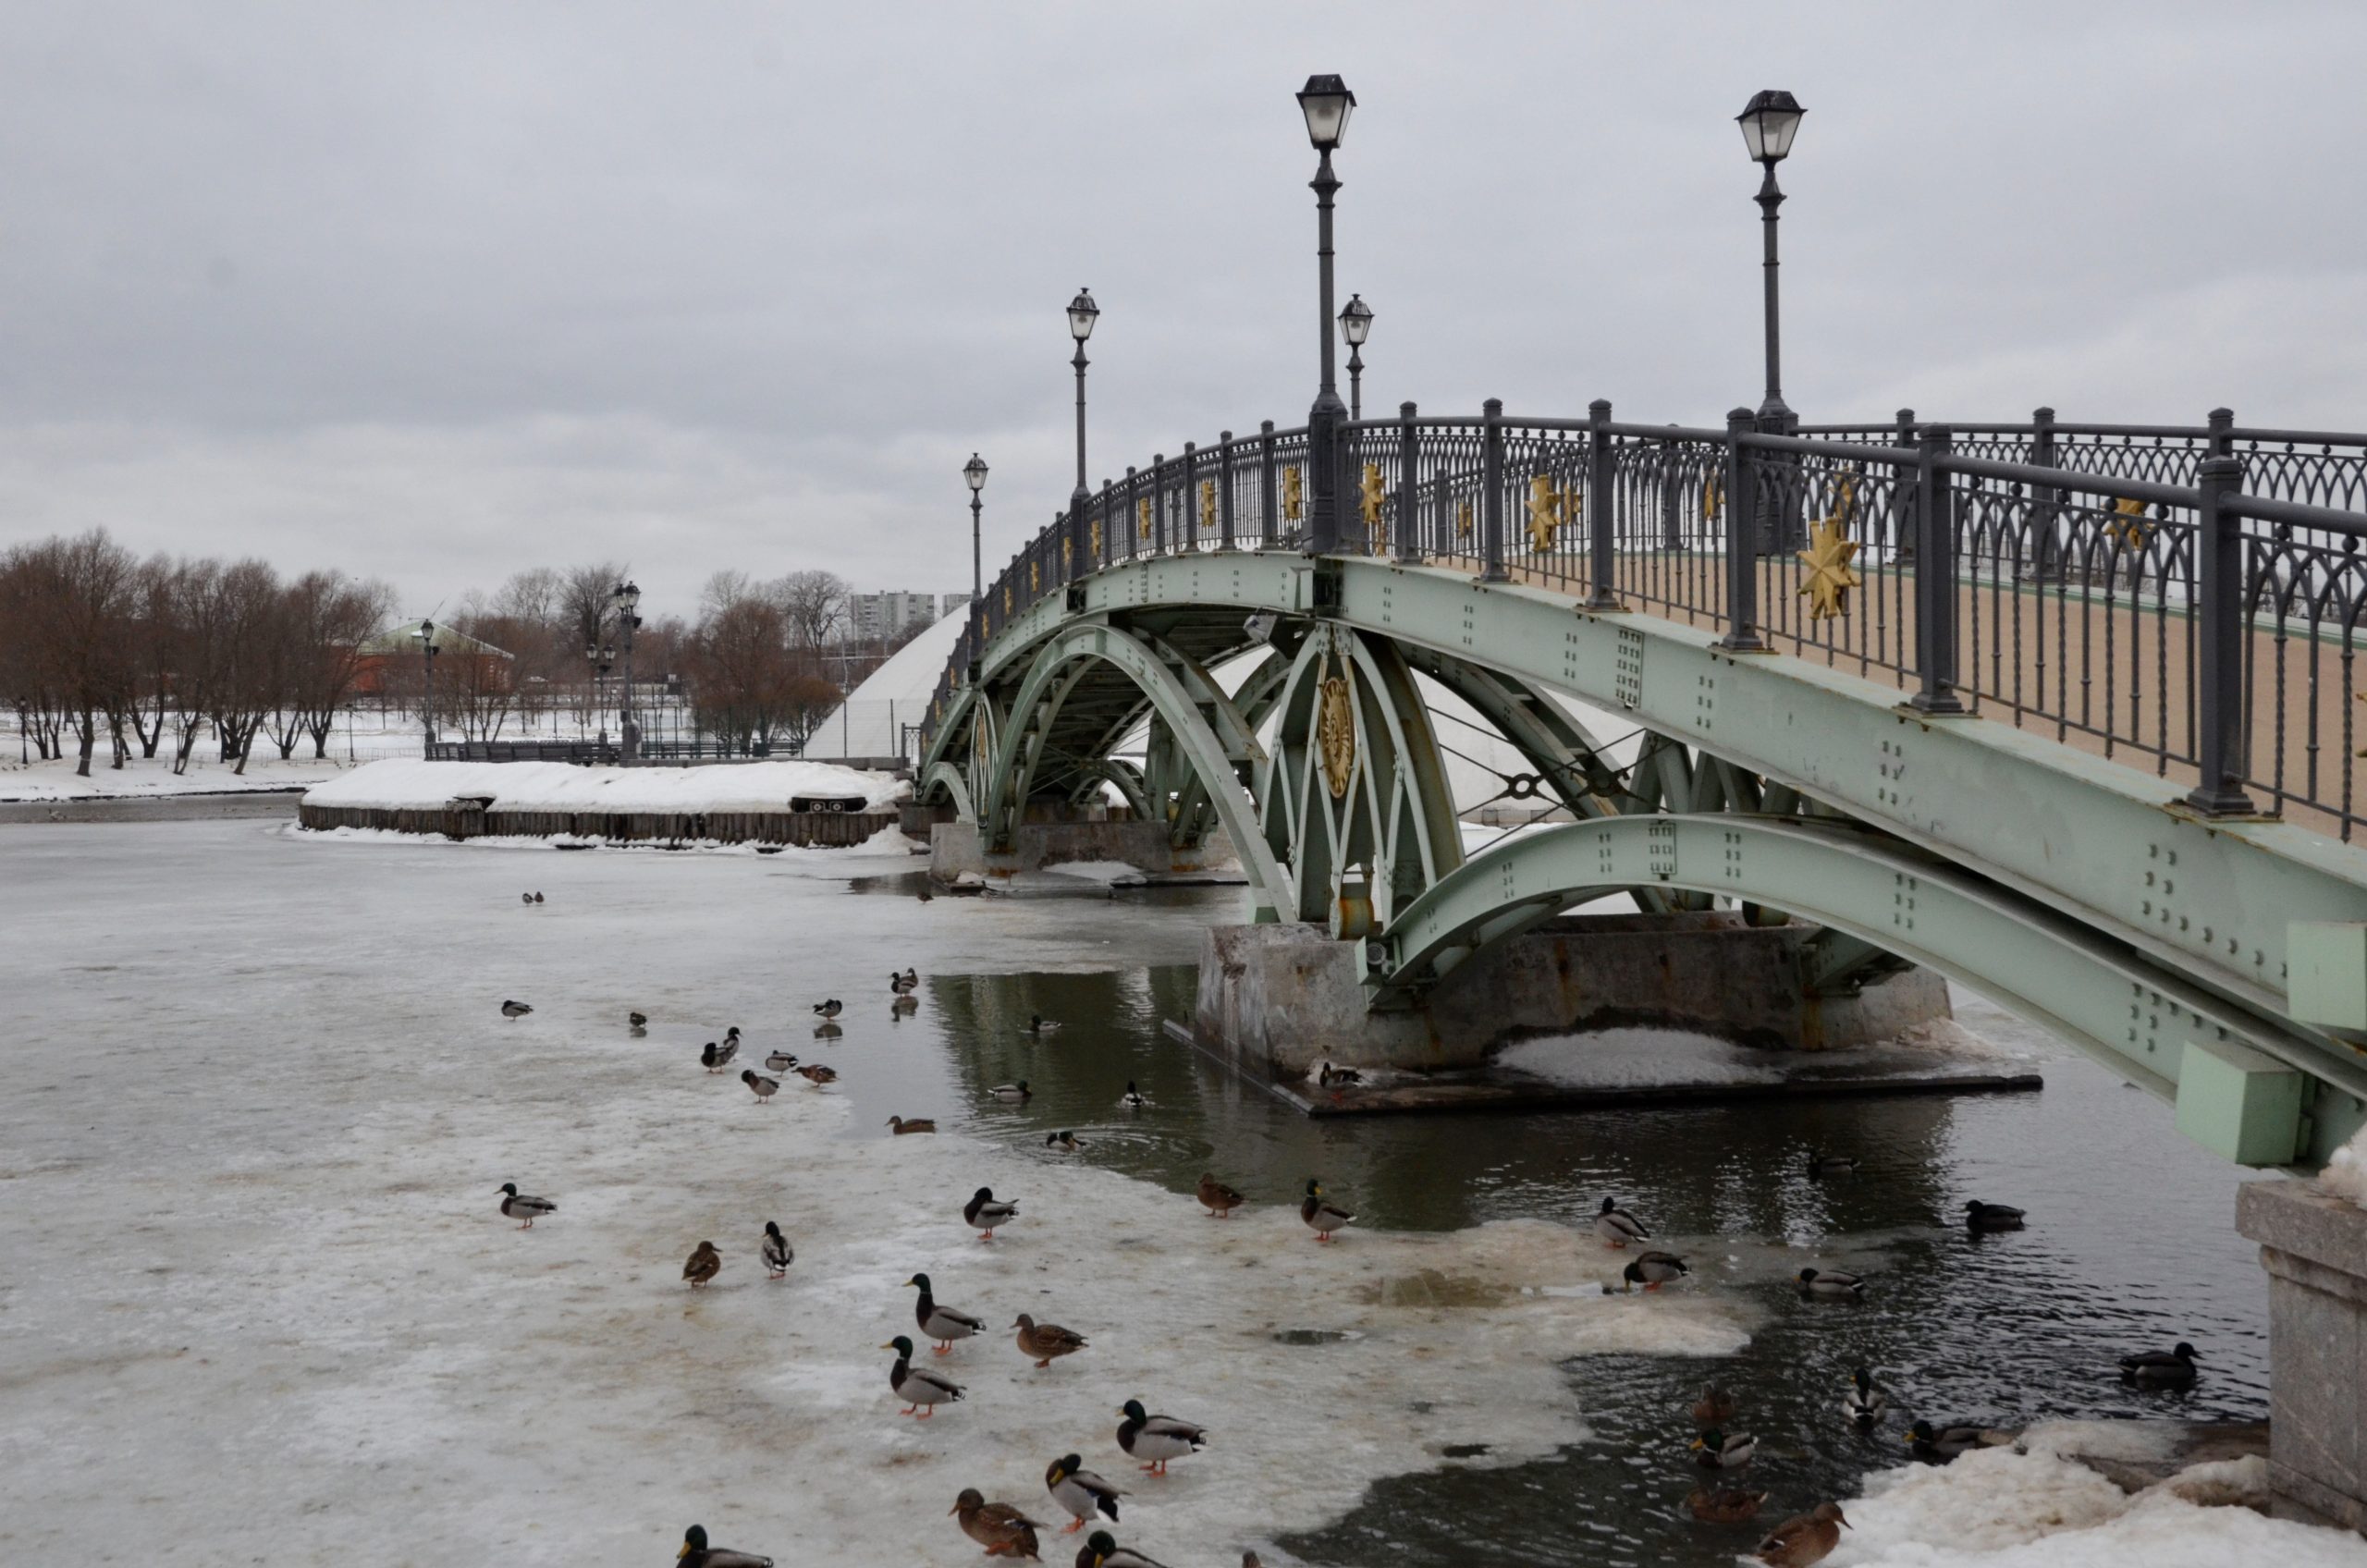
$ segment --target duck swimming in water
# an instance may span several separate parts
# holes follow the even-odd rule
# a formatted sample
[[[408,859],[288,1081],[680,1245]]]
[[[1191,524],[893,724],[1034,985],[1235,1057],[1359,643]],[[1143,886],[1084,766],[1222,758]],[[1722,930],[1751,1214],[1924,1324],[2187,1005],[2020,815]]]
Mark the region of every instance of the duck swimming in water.
[[[1012,1083],[995,1085],[987,1091],[990,1096],[1001,1102],[1018,1104],[1025,1102],[1033,1096],[1027,1080],[1022,1079]]]
[[[1073,1132],[1058,1132],[1048,1135],[1045,1141],[1048,1147],[1056,1147],[1065,1152],[1078,1152],[1088,1146],[1087,1142],[1076,1137]]]
[[[1968,1230],[1975,1232],[1993,1232],[2023,1230],[2025,1226],[2025,1210],[2006,1205],[1989,1203],[1975,1199],[1968,1201],[1965,1206],[1966,1220]]]
[[[1032,1014],[1027,1032],[1036,1035],[1045,1035],[1056,1033],[1062,1027],[1061,1023],[1047,1019],[1039,1014]]]
[[[1738,1411],[1738,1403],[1731,1393],[1716,1383],[1704,1384],[1701,1395],[1692,1407],[1690,1414],[1696,1424],[1706,1427],[1722,1426],[1735,1417]]]
[[[2119,1364],[2122,1380],[2142,1388],[2180,1389],[2191,1387],[2197,1379],[2198,1370],[2195,1364],[2199,1354],[2190,1343],[2180,1341],[2172,1351],[2141,1353],[2121,1358]]]
[[[1887,1410],[1888,1401],[1886,1392],[1874,1383],[1868,1369],[1860,1367],[1852,1371],[1849,1388],[1842,1397],[1842,1412],[1854,1424],[1861,1427],[1870,1427],[1881,1421]]]
[[[1150,1098],[1139,1091],[1134,1081],[1129,1080],[1119,1102],[1121,1108],[1134,1112],[1150,1109],[1153,1103]]]
[[[1714,1427],[1693,1440],[1689,1446],[1695,1453],[1697,1465],[1710,1469],[1738,1469],[1748,1465],[1755,1452],[1757,1439],[1748,1434],[1728,1434]]]
[[[1714,1491],[1705,1486],[1696,1488],[1687,1497],[1687,1507],[1695,1517],[1709,1523],[1727,1524],[1741,1523],[1755,1517],[1769,1493],[1748,1491],[1736,1488],[1721,1488]]]
[[[1803,1296],[1831,1300],[1862,1298],[1865,1283],[1861,1277],[1839,1270],[1821,1270],[1811,1268],[1801,1269],[1796,1279]]]
[[[1854,1174],[1858,1169],[1858,1159],[1852,1155],[1825,1155],[1811,1152],[1808,1160],[1808,1175],[1813,1180]]]

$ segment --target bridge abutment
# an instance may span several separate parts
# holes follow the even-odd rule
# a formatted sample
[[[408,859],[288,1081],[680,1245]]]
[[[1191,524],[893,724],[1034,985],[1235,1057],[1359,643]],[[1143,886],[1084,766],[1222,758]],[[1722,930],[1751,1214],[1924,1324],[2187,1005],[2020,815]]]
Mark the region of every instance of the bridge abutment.
[[[2237,1225],[2242,1236],[2258,1243],[2269,1283],[2271,1380],[2271,1485],[2285,1510],[2367,1533],[2367,1209],[2303,1182],[2274,1181],[2245,1184],[2238,1193]]]
[[[1308,924],[1213,926],[1203,940],[1196,1023],[1196,1037],[1245,1072],[1271,1082],[1303,1077],[1322,1062],[1431,1072],[1479,1066],[1507,1038],[1629,1024],[1681,1029],[1772,1049],[1816,1051],[1875,1044],[1950,1014],[1944,983],[1935,974],[1911,969],[1843,996],[1813,997],[1802,986],[1803,949],[1820,932],[1814,925],[1754,926],[1723,913],[1574,915],[1495,945],[1451,972],[1410,1009],[1369,1011],[1357,969],[1358,948]]]
[[[932,878],[948,886],[978,879],[994,884],[1049,866],[1078,863],[1119,863],[1153,876],[1185,876],[1234,869],[1238,864],[1227,838],[1216,830],[1196,846],[1177,848],[1165,823],[1131,820],[1077,819],[1023,823],[1013,830],[1011,849],[993,852],[983,848],[976,826],[963,822],[936,822],[929,827]]]

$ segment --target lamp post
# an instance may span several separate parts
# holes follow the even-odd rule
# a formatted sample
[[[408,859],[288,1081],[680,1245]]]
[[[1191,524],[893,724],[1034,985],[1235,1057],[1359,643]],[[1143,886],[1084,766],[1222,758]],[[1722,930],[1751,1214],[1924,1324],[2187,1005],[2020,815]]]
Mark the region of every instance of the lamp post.
[[[642,622],[636,612],[641,593],[636,584],[628,580],[614,590],[611,600],[622,643],[623,691],[619,707],[620,763],[630,766],[638,760],[641,730],[633,707],[632,658],[634,632]]]
[[[424,618],[414,633],[422,642],[423,676],[422,711],[425,745],[431,747],[437,742],[433,713],[433,659],[440,650],[435,640],[436,630],[432,620]]]
[[[981,542],[982,491],[988,474],[988,467],[975,451],[962,471],[972,496],[970,506],[973,516],[973,592],[971,603],[975,631],[972,641],[971,669],[976,671],[982,655],[986,620],[983,590]],[[1079,425],[1080,477],[1082,473],[1083,412],[1083,339],[1080,336],[1077,361],[1079,367]]]
[[[1361,374],[1364,367],[1359,349],[1368,337],[1374,314],[1359,295],[1352,295],[1351,300],[1342,310],[1338,318],[1342,333],[1351,350],[1347,364],[1351,386],[1349,408],[1351,421],[1361,420]]]
[[[586,645],[585,655],[591,674],[595,716],[600,720],[596,734],[597,743],[605,752],[607,738],[602,680],[614,662],[615,653],[613,645],[595,643]]]
[[[1337,394],[1333,329],[1333,214],[1335,194],[1341,183],[1332,170],[1332,153],[1340,146],[1356,98],[1337,75],[1314,75],[1296,95],[1312,145],[1318,153],[1318,167],[1310,187],[1317,192],[1318,217],[1320,386],[1308,418],[1309,491],[1308,542],[1312,553],[1327,553],[1337,548],[1339,529],[1337,427],[1347,411]]]
[[[1084,347],[1090,337],[1099,312],[1088,288],[1082,288],[1066,310],[1070,330],[1077,347],[1072,362],[1076,379],[1075,408],[1076,435],[1075,450],[1075,484],[1072,498],[1073,509],[1089,503],[1086,477],[1085,372],[1088,364]],[[983,482],[985,469],[979,464],[974,490]]]
[[[1804,111],[1789,92],[1764,89],[1755,94],[1738,118],[1749,156],[1763,166],[1764,178],[1756,200],[1762,212],[1766,391],[1757,414],[1761,430],[1786,431],[1797,422],[1781,394],[1777,224],[1778,210],[1784,198],[1775,180],[1775,165],[1786,157]]]

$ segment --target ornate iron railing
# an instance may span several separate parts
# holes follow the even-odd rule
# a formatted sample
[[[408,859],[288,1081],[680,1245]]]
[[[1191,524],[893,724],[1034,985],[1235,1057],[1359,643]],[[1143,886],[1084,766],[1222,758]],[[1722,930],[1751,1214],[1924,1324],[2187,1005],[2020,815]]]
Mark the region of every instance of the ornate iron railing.
[[[2355,665],[2367,594],[2367,436],[2242,429],[2222,411],[2203,427],[2059,425],[2046,410],[2030,425],[1897,423],[1763,433],[1739,410],[1723,429],[1619,423],[1605,402],[1579,420],[1509,417],[1491,400],[1478,417],[1376,419],[1338,425],[1325,437],[1271,427],[1151,459],[1036,535],[988,589],[941,680],[931,725],[983,646],[1044,597],[1096,570],[1152,556],[1254,548],[1386,557],[1569,592],[1592,607],[1637,609],[1719,631],[1726,646],[1806,656],[1895,687],[1925,712],[1982,714],[2177,778],[2198,811],[2280,813],[2349,839],[2357,826]],[[1318,439],[1336,464],[1332,515],[1321,515]]]

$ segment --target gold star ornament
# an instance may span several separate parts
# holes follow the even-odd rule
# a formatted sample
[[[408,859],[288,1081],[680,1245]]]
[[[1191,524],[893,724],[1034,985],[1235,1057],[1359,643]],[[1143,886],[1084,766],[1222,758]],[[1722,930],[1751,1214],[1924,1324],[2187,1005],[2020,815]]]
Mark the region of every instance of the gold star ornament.
[[[1203,480],[1198,486],[1198,506],[1199,526],[1204,531],[1215,528],[1218,521],[1216,483],[1212,480]]]
[[[1809,617],[1814,621],[1834,619],[1847,614],[1849,590],[1861,585],[1862,579],[1849,565],[1860,545],[1843,534],[1838,513],[1816,521],[1811,528],[1809,547],[1797,554],[1808,570],[1797,593],[1809,598]]]
[[[1295,521],[1302,518],[1304,508],[1303,484],[1300,469],[1295,466],[1287,466],[1283,469],[1282,503],[1283,518],[1287,521]]]
[[[1359,505],[1361,517],[1375,542],[1379,544],[1382,535],[1381,522],[1385,498],[1385,489],[1381,467],[1378,462],[1368,462],[1364,465],[1361,478]]]

